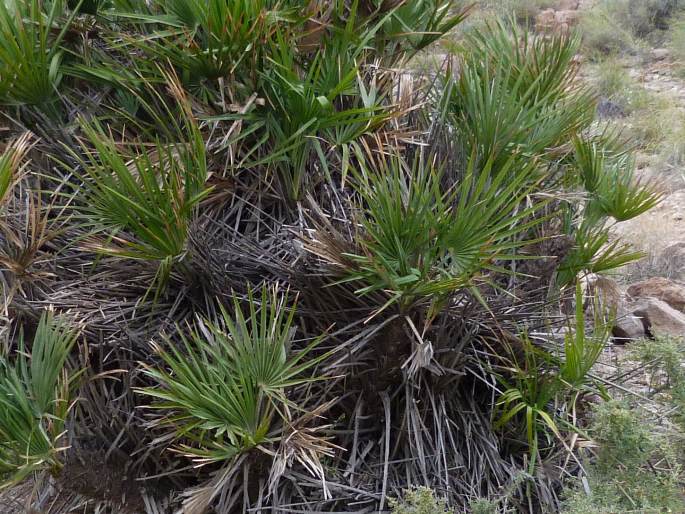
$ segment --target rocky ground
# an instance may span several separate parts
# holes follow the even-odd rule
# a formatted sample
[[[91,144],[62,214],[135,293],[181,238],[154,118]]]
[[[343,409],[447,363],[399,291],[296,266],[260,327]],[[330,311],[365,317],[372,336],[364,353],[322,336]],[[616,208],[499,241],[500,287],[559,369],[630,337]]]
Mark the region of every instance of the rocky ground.
[[[685,170],[678,166],[657,164],[653,155],[643,152],[638,154],[637,179],[644,181],[656,182],[664,193],[664,199],[657,207],[632,220],[614,226],[615,234],[646,253],[645,260],[637,265],[637,272],[611,280],[604,277],[590,279],[616,310],[619,317],[614,334],[618,343],[658,335],[685,336]],[[637,86],[656,98],[658,102],[672,107],[671,114],[685,111],[685,81],[676,74],[674,62],[667,48],[652,48],[622,61],[623,66]],[[567,31],[577,25],[584,11],[594,4],[594,0],[561,0],[556,7],[541,11],[536,18],[536,30],[541,33]],[[589,66],[582,71],[587,80],[593,80],[592,72]],[[664,118],[656,123],[674,123],[673,119]],[[620,126],[622,122],[620,114],[615,122]]]

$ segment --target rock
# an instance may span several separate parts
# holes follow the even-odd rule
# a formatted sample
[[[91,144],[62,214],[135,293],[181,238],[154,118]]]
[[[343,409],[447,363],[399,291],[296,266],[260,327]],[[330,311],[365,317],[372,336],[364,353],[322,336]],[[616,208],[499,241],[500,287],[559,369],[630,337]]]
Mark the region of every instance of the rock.
[[[651,52],[651,57],[655,60],[659,61],[664,60],[669,57],[670,53],[671,52],[667,49],[663,48],[656,48],[658,49],[653,49]]]
[[[557,24],[562,25],[569,27],[576,25],[580,19],[580,13],[576,10],[559,10],[555,12],[555,17]]]
[[[612,334],[614,342],[618,344],[624,344],[631,341],[642,339],[646,337],[645,327],[641,318],[629,313],[625,313],[622,315],[616,317],[614,324]]]
[[[555,13],[554,9],[546,9],[537,14],[535,26],[537,31],[541,32],[545,32],[552,31],[555,25]]]
[[[627,294],[634,299],[652,297],[663,301],[673,308],[681,312],[685,311],[685,285],[663,277],[654,277],[641,282],[635,283],[628,287]]]
[[[611,312],[619,312],[625,305],[625,297],[620,287],[617,282],[607,277],[595,274],[589,274],[581,279],[581,286],[585,297],[596,297],[604,310]]]
[[[667,303],[656,298],[647,298],[640,301],[632,307],[633,314],[641,319],[645,328],[646,333],[653,336],[662,336],[685,337],[685,314],[670,307]]]
[[[658,255],[658,265],[667,277],[679,280],[685,278],[685,242],[678,242],[667,247]]]
[[[580,6],[580,0],[559,0],[556,5],[556,10],[578,10]]]
[[[537,32],[550,33],[564,33],[569,31],[571,27],[577,24],[580,18],[580,12],[572,9],[562,10],[547,9],[542,11],[537,15],[535,24]]]

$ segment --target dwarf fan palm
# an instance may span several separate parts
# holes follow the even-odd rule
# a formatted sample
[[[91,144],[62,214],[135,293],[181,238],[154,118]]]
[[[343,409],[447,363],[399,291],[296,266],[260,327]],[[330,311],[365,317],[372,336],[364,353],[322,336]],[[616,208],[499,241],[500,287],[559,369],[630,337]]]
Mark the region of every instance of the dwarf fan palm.
[[[8,104],[47,104],[56,97],[57,89],[62,77],[61,64],[63,51],[60,45],[76,13],[74,10],[68,18],[57,23],[65,8],[61,0],[56,0],[48,4],[49,9],[48,13],[43,12],[43,2],[36,0],[19,1],[10,0],[0,2],[0,102]],[[53,38],[53,30],[59,26],[57,36]]]
[[[389,292],[392,301],[405,309],[421,298],[440,298],[458,289],[472,286],[477,276],[484,280],[486,271],[501,270],[496,262],[515,259],[515,249],[528,243],[527,232],[542,220],[532,216],[544,202],[534,202],[528,207],[522,205],[535,183],[534,166],[515,166],[512,158],[501,169],[494,169],[492,161],[479,168],[473,158],[464,176],[452,187],[443,189],[442,171],[418,157],[411,166],[396,157],[382,164],[380,170],[364,167],[356,173],[355,188],[363,202],[360,222],[364,230],[359,241],[359,252],[345,256],[356,264],[347,270],[345,281],[359,282],[358,294],[367,294],[379,290]]]
[[[161,417],[158,422],[171,430],[179,444],[178,450],[202,462],[227,461],[254,448],[277,443],[283,424],[291,420],[292,410],[299,408],[290,402],[287,395],[289,389],[312,380],[312,369],[323,357],[312,357],[310,353],[322,339],[315,339],[301,351],[292,354],[291,344],[296,330],[294,323],[295,308],[289,305],[287,295],[281,295],[264,287],[259,298],[254,298],[252,292],[248,294],[249,314],[245,316],[238,298],[234,297],[232,316],[223,308],[219,320],[199,320],[188,334],[180,333],[182,346],[178,347],[170,341],[156,347],[167,369],[146,366],[146,372],[159,386],[141,389],[141,393],[158,400],[152,407],[172,414]]]
[[[182,260],[185,255],[189,226],[198,205],[210,190],[206,183],[208,176],[205,143],[185,97],[172,76],[168,76],[169,84],[181,109],[173,109],[165,103],[157,107],[136,96],[154,121],[170,115],[174,121],[166,127],[159,127],[157,134],[151,135],[141,124],[141,139],[123,148],[98,120],[80,122],[84,136],[81,145],[81,153],[69,151],[77,166],[69,166],[82,182],[82,188],[76,193],[81,201],[77,207],[86,226],[90,226],[94,232],[103,231],[110,233],[106,241],[90,237],[87,246],[101,253],[133,259],[159,262],[158,278],[161,286],[168,277],[173,264]],[[119,113],[125,119],[130,118],[124,113]],[[141,140],[151,136],[152,141]]]
[[[15,359],[11,359],[7,356],[0,356],[0,455],[0,468],[1,484],[5,486],[19,482],[33,472],[44,469],[55,470],[61,467],[60,454],[64,449],[61,445],[66,419],[73,400],[73,383],[78,374],[66,372],[64,368],[69,354],[77,339],[79,333],[49,312],[41,316],[30,350],[26,349],[22,336],[19,343],[19,350]]]
[[[22,168],[22,162],[26,154],[31,147],[30,138],[30,134],[26,133],[11,143],[0,156],[0,205],[2,205],[13,186],[20,177],[18,176]]]

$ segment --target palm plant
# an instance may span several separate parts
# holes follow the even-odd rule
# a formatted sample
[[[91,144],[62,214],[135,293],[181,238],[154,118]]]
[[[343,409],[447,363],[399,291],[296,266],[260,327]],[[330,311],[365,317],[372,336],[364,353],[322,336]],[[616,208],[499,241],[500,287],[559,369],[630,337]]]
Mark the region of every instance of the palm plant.
[[[49,11],[45,14],[42,0],[28,0],[24,2],[13,0],[0,3],[0,82],[0,103],[12,104],[46,105],[56,98],[58,86],[62,78],[61,63],[64,52],[60,46],[76,13],[74,10],[65,20],[58,21],[65,11],[63,1],[57,0],[48,3]],[[56,38],[52,33],[59,26]]]
[[[595,140],[576,138],[574,142],[573,162],[575,171],[588,194],[581,220],[573,230],[576,246],[559,267],[558,279],[561,284],[570,284],[580,272],[597,273],[609,271],[625,265],[642,257],[640,252],[632,250],[630,246],[611,237],[607,222],[609,216],[617,221],[624,221],[638,216],[658,204],[663,196],[653,185],[634,182],[634,163],[624,154],[615,154],[603,148]]]
[[[560,264],[557,272],[558,283],[562,285],[572,284],[581,273],[599,273],[612,271],[643,257],[643,253],[632,249],[631,245],[617,239],[613,239],[608,229],[602,226],[597,227],[587,223],[583,223],[574,231],[575,246]]]
[[[618,221],[625,221],[636,217],[651,209],[659,203],[663,195],[650,184],[642,184],[634,180],[634,163],[630,156],[623,155],[615,156],[609,155],[592,140],[582,139],[576,139],[574,143],[574,160],[584,186],[591,196],[586,209],[586,218],[593,219],[598,219],[609,216]]]
[[[263,60],[263,48],[267,46],[277,29],[282,30],[290,24],[301,24],[304,19],[297,8],[298,2],[275,2],[271,0],[242,0],[230,2],[223,0],[199,1],[160,0],[153,3],[163,15],[151,17],[162,29],[155,32],[143,43],[132,37],[128,43],[140,47],[154,56],[172,63],[185,83],[200,85],[203,80],[213,80],[237,76],[253,85],[258,78],[260,64]]]
[[[591,335],[587,333],[582,289],[581,284],[577,281],[575,297],[575,316],[573,325],[564,337],[564,356],[560,367],[559,378],[567,384],[574,388],[581,388],[588,379],[588,375],[605,349],[610,338],[613,321],[604,319],[601,307],[597,299],[593,297],[592,312],[594,316]],[[612,317],[616,313],[607,313]]]
[[[23,336],[20,336],[19,350],[15,359],[4,356],[0,357],[0,439],[0,486],[5,487],[20,482],[33,472],[44,470],[55,472],[62,467],[60,456],[63,452],[65,425],[68,414],[72,406],[75,380],[80,373],[66,371],[65,367],[69,354],[80,333],[48,311],[42,315],[38,324],[30,351],[25,347]]]
[[[391,298],[385,306],[396,302],[403,311],[419,300],[429,298],[438,299],[459,289],[473,286],[480,280],[487,280],[487,271],[503,271],[498,263],[516,258],[515,249],[530,243],[526,233],[542,220],[532,216],[545,202],[539,202],[527,207],[521,205],[535,183],[534,166],[512,168],[513,158],[500,169],[494,169],[492,160],[479,169],[473,160],[460,182],[447,189],[443,188],[443,172],[422,156],[418,156],[410,166],[398,157],[392,157],[373,170],[364,165],[356,175],[354,186],[362,202],[360,223],[364,230],[357,253],[342,256],[355,264],[347,271],[344,280],[359,283],[358,294],[362,295],[385,290]]]
[[[11,144],[0,161],[2,308],[11,333],[19,332],[42,304],[78,311],[89,352],[82,359],[100,375],[80,391],[88,399],[65,425],[71,396],[62,385],[71,377],[31,371],[42,352],[8,354],[0,374],[0,400],[13,407],[0,410],[1,461],[15,464],[2,470],[19,477],[35,469],[64,470],[92,459],[92,446],[74,445],[74,459],[61,459],[62,440],[101,442],[106,457],[122,456],[131,484],[146,483],[139,505],[127,484],[125,500],[85,491],[78,502],[120,504],[132,511],[233,512],[237,510],[384,510],[392,493],[421,483],[441,491],[452,509],[465,510],[473,498],[501,497],[501,509],[557,512],[560,480],[533,467],[557,467],[562,431],[579,422],[566,414],[592,385],[591,370],[609,331],[603,319],[591,336],[579,309],[563,344],[524,337],[564,321],[557,304],[567,304],[581,275],[611,270],[637,255],[610,234],[611,224],[649,209],[659,197],[651,187],[636,183],[622,141],[593,125],[594,98],[578,80],[573,59],[579,42],[572,36],[531,37],[496,22],[466,34],[457,45],[459,66],[424,75],[406,61],[460,22],[466,12],[456,0],[339,0],[332,2],[289,0],[85,0],[8,2],[5,18],[0,20],[0,78],[17,77],[18,88],[3,90],[6,118],[14,132],[29,124],[40,137],[29,174],[23,174],[23,140]],[[44,115],[61,72],[72,78],[56,97],[54,109],[77,114],[75,122]],[[39,376],[59,384],[45,415],[37,411],[49,395],[32,393]],[[34,55],[34,67],[4,72],[13,47],[17,56]],[[155,487],[151,475],[168,477],[172,490]],[[15,107],[36,96],[41,108]],[[522,466],[528,468],[526,487],[519,487]],[[33,96],[9,98],[27,88]],[[151,300],[149,281],[159,288]]]
[[[307,63],[306,75],[301,78],[298,72],[295,57],[287,41],[279,38],[279,48],[272,59],[272,69],[264,76],[264,91],[268,103],[265,109],[256,110],[256,118],[263,123],[264,129],[273,145],[273,150],[260,162],[276,167],[285,193],[292,200],[300,200],[304,189],[311,180],[307,173],[312,167],[312,157],[317,156],[322,169],[328,170],[328,162],[331,157],[330,150],[350,154],[349,146],[365,133],[371,132],[390,117],[389,108],[382,106],[383,97],[374,84],[365,87],[361,77],[362,71],[358,62],[363,46],[352,46],[354,26],[350,23],[340,35],[333,36]]]
[[[70,152],[79,167],[72,167],[73,171],[82,181],[79,210],[83,220],[95,230],[109,232],[107,240],[88,238],[88,247],[101,253],[132,259],[157,262],[159,266],[158,277],[161,285],[165,282],[173,265],[184,259],[189,226],[198,205],[210,190],[206,183],[208,178],[207,161],[204,140],[182,97],[176,96],[182,107],[180,114],[181,122],[174,121],[165,131],[165,140],[155,135],[152,142],[137,141],[125,153],[99,120],[80,122],[85,137],[81,145],[81,154]],[[153,105],[145,103],[153,118],[157,120]],[[171,111],[166,105],[162,108],[171,116]]]
[[[499,397],[497,404],[499,413],[495,426],[501,429],[521,419],[525,430],[526,438],[531,458],[529,469],[534,470],[540,447],[540,436],[552,434],[561,438],[558,421],[554,419],[552,403],[564,389],[563,383],[559,379],[558,375],[550,369],[553,361],[552,356],[543,350],[538,348],[524,335],[522,339],[524,354],[524,363],[514,362],[510,372],[512,378],[503,381],[505,388]]]
[[[590,372],[606,347],[611,334],[612,322],[604,320],[599,303],[593,297],[594,333],[590,336],[586,331],[584,294],[578,281],[575,292],[575,315],[564,338],[563,355],[557,358],[544,349],[536,346],[526,334],[522,334],[523,354],[524,363],[518,362],[513,351],[514,359],[510,370],[513,379],[499,378],[506,387],[498,399],[499,415],[495,425],[501,428],[522,418],[531,457],[530,469],[533,470],[540,448],[539,439],[541,435],[552,434],[562,440],[560,426],[573,427],[573,425],[560,418],[556,406],[565,403],[568,396],[576,396],[588,388],[592,381]]]
[[[288,297],[263,286],[260,298],[254,298],[252,290],[248,293],[249,315],[245,317],[238,297],[233,298],[233,316],[222,308],[218,321],[201,320],[186,334],[180,332],[181,348],[168,341],[165,346],[154,345],[167,369],[145,366],[145,372],[158,386],[140,389],[140,393],[157,400],[151,407],[164,412],[157,423],[168,428],[179,443],[178,450],[202,463],[230,461],[242,453],[275,445],[298,407],[288,399],[288,390],[316,379],[310,372],[323,357],[309,355],[322,339],[317,337],[301,351],[291,355],[291,346],[296,328],[294,324],[295,308],[288,305]]]
[[[376,45],[384,44],[391,48],[384,49],[384,53],[391,55],[400,48],[407,47],[414,52],[421,50],[432,44],[459,24],[465,19],[470,7],[463,8],[459,3],[452,0],[419,0],[412,2],[397,2],[390,10],[390,17],[384,18],[380,37],[374,39]],[[382,8],[385,2],[380,2]]]
[[[578,85],[574,80],[573,68],[570,64],[577,51],[578,41],[563,35],[542,39],[530,40],[526,37],[521,41],[518,34],[501,23],[487,23],[484,29],[470,32],[464,44],[462,65],[457,80],[447,79],[439,100],[469,143],[477,148],[482,159],[494,158],[496,164],[512,155],[519,155],[525,160],[536,159],[555,162],[568,151],[563,148],[572,136],[590,125],[594,118],[593,98],[588,88]]]

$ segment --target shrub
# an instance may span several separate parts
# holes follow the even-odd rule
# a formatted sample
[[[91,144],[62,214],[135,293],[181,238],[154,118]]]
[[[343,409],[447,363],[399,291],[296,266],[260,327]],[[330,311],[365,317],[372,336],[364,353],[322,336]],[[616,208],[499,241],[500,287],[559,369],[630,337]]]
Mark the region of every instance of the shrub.
[[[196,208],[209,192],[206,182],[208,177],[206,151],[203,139],[191,114],[187,111],[181,114],[182,124],[176,125],[173,137],[184,138],[181,142],[168,143],[157,137],[150,142],[144,140],[129,145],[129,153],[123,153],[116,141],[98,121],[82,122],[83,140],[80,153],[72,152],[72,157],[76,165],[71,169],[82,181],[80,192],[82,199],[79,210],[85,226],[90,227],[93,233],[87,236],[87,246],[100,253],[133,259],[153,261],[159,264],[157,276],[160,285],[166,284],[173,266],[183,260],[186,253],[189,228]],[[104,241],[94,235],[102,230],[109,233]],[[186,98],[177,98],[182,105]],[[170,110],[165,114],[173,115]]]
[[[613,270],[639,255],[609,234],[613,223],[639,215],[660,199],[651,187],[633,180],[633,164],[619,136],[595,126],[595,95],[577,79],[578,37],[560,34],[538,39],[517,26],[489,21],[455,41],[448,66],[425,75],[407,72],[406,62],[465,19],[461,1],[361,2],[117,0],[64,5],[59,20],[75,22],[55,49],[73,59],[61,69],[75,78],[55,101],[55,109],[73,116],[46,116],[34,107],[5,110],[13,134],[30,121],[40,137],[29,169],[10,165],[3,184],[22,178],[19,187],[7,186],[0,238],[6,319],[8,363],[25,362],[20,334],[43,304],[78,313],[88,350],[80,359],[94,374],[78,391],[85,398],[68,422],[45,423],[48,467],[67,480],[89,454],[120,455],[131,485],[123,500],[108,486],[103,494],[79,490],[78,502],[150,511],[217,512],[287,510],[299,505],[318,512],[355,508],[383,511],[395,492],[422,486],[396,506],[407,511],[466,510],[476,497],[501,510],[522,505],[535,512],[557,512],[560,476],[543,470],[557,469],[568,456],[570,433],[582,429],[586,395],[599,392],[591,372],[608,336],[609,324],[598,316],[596,335],[588,335],[579,284],[584,274]],[[577,303],[563,344],[540,337],[539,332],[563,321],[558,306],[573,303]],[[23,245],[26,234],[34,257],[17,266],[7,256]],[[64,460],[55,451],[59,425],[75,459]],[[9,401],[30,404],[36,397],[25,387]],[[64,410],[66,393],[53,404]]]
[[[631,51],[635,44],[633,36],[630,31],[622,23],[618,22],[614,14],[601,4],[582,15],[579,24],[579,30],[582,35],[584,48],[591,58],[600,59],[605,55],[617,54]]]
[[[677,512],[685,508],[680,490],[679,467],[674,458],[671,443],[664,441],[641,416],[638,411],[618,402],[609,402],[598,407],[590,429],[590,434],[599,446],[596,461],[588,467],[587,483],[590,491],[589,497],[581,488],[572,494],[564,511],[570,514],[577,514],[593,512],[624,512],[637,509],[642,512],[661,512],[665,509]],[[657,461],[661,462],[657,468],[652,464]]]
[[[390,499],[390,505],[393,514],[447,514],[451,512],[447,507],[446,501],[435,497],[434,491],[426,487],[418,487],[416,488],[408,489],[404,491],[404,496],[400,499]]]
[[[670,31],[670,47],[676,67],[676,69],[681,76],[685,77],[685,17],[681,17],[672,24]]]
[[[56,0],[45,4],[39,0],[18,1],[9,0],[0,4],[0,92],[0,102],[7,104],[24,104],[41,105],[49,111],[53,109],[57,94],[57,89],[63,76],[62,63],[64,53],[61,44],[76,13],[62,20],[64,5],[61,0]],[[44,7],[48,8],[48,12],[43,11]]]
[[[0,205],[2,205],[10,194],[13,186],[20,180],[24,165],[24,158],[31,147],[30,138],[30,133],[25,133],[24,135],[14,140],[5,150],[0,157]]]

